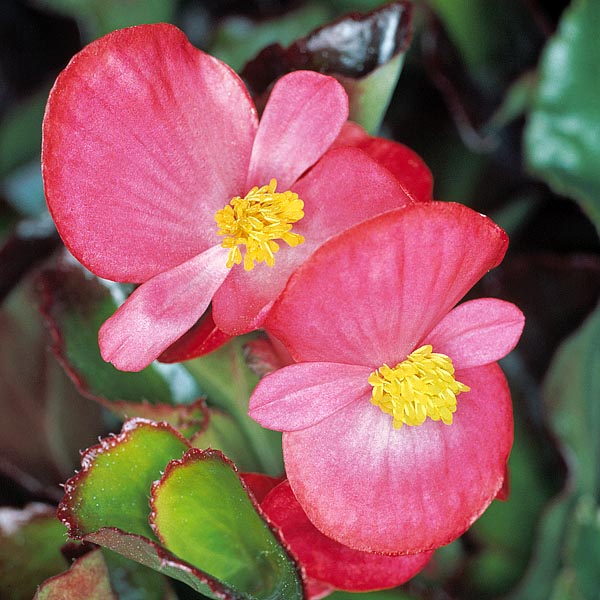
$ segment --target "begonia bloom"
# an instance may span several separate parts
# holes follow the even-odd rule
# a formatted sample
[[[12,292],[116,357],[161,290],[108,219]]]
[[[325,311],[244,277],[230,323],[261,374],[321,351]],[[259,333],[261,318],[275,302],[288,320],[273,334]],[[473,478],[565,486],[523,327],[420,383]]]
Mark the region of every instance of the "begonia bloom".
[[[49,98],[43,125],[42,168],[48,206],[63,240],[73,255],[96,275],[116,281],[142,284],[103,326],[99,337],[102,356],[122,370],[139,370],[150,363],[196,323],[211,301],[215,326],[231,336],[258,328],[289,276],[324,240],[363,220],[413,201],[415,195],[399,179],[398,169],[388,169],[369,156],[373,152],[347,146],[331,148],[348,116],[348,98],[335,78],[301,70],[285,76],[275,84],[259,123],[255,106],[239,77],[226,65],[193,47],[180,30],[168,24],[140,26],[113,32],[84,48],[58,77]]]
[[[270,491],[262,501],[260,507],[271,523],[278,527],[282,536],[290,551],[302,566],[308,578],[329,586],[334,589],[357,592],[362,592],[395,587],[404,583],[416,575],[432,558],[433,551],[405,556],[389,556],[358,551],[347,547],[325,536],[316,529],[309,520],[294,496],[288,481],[284,481]]]
[[[250,401],[250,415],[265,427],[283,431],[284,462],[291,488],[313,524],[325,535],[358,550],[388,553],[419,553],[448,543],[464,532],[496,496],[502,486],[513,437],[512,408],[506,380],[496,362],[516,345],[524,323],[523,315],[513,304],[492,298],[473,300],[454,306],[481,277],[504,258],[508,237],[488,218],[458,204],[434,202],[388,212],[356,226],[328,241],[294,274],[265,322],[265,329],[284,344],[296,363],[269,374],[259,383]],[[381,384],[388,369],[392,374]]]

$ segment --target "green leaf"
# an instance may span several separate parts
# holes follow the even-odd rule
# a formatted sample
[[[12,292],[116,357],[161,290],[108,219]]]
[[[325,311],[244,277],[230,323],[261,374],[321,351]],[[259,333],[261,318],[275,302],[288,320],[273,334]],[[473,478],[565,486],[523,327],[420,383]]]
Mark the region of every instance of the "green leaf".
[[[31,600],[37,586],[50,577],[62,572],[69,565],[59,550],[65,541],[65,527],[56,517],[53,507],[40,504],[31,504],[22,509],[0,508],[0,597],[12,600]]]
[[[579,202],[599,231],[600,225],[600,112],[597,83],[600,78],[600,46],[597,39],[600,28],[600,3],[594,0],[577,0],[563,13],[558,31],[545,48],[541,61],[539,83],[525,133],[525,154],[528,166],[533,172],[545,181],[558,193],[570,196]]]
[[[562,344],[553,359],[544,384],[544,394],[550,420],[551,427],[567,451],[575,480],[571,483],[579,493],[591,494],[597,498],[600,493],[600,419],[600,348],[600,305],[576,332]]]
[[[327,596],[328,600],[418,600],[420,597],[400,590],[390,590],[386,591],[382,591],[365,593],[337,592]]]
[[[71,600],[118,600],[111,587],[107,568],[101,549],[95,549],[75,561],[68,571],[54,577],[43,584],[35,595],[34,600],[63,600],[67,598]]]
[[[152,521],[156,532],[165,546],[179,557],[221,580],[248,597],[267,599],[285,598],[289,600],[303,597],[302,586],[297,569],[265,522],[257,513],[253,504],[232,465],[217,451],[203,451],[193,448],[179,461],[171,462],[161,480],[153,488],[152,501]]]
[[[251,544],[250,555],[244,546],[230,544],[226,552],[226,562],[233,564],[249,561],[242,569],[244,573],[256,572],[257,579],[251,580],[266,590],[271,586],[278,593],[283,585],[290,598],[302,598],[296,567],[259,516],[230,464],[216,451],[204,452],[193,448],[169,425],[136,419],[128,421],[119,435],[107,438],[85,452],[82,458],[82,470],[66,484],[64,498],[59,507],[58,515],[68,528],[70,536],[100,545],[161,573],[184,582],[196,591],[209,596],[237,600],[263,598],[261,590],[236,591],[228,582],[216,578],[223,574],[218,559],[213,560],[214,549],[207,548],[208,560],[199,560],[200,568],[187,561],[188,556],[176,556],[171,548],[163,547],[149,523],[150,506],[147,501],[151,495],[153,482],[175,469],[186,461],[176,461],[188,449],[188,456],[218,456],[218,462],[227,468],[210,476],[210,493],[217,499],[217,503],[203,509],[208,536],[190,541],[186,534],[198,534],[197,528],[177,530],[182,539],[201,548],[210,538],[216,546],[237,538]],[[168,493],[164,496],[170,503],[169,509],[188,519],[195,525],[194,516],[186,513],[191,500],[206,492],[197,480],[192,486],[176,497]],[[169,544],[175,526],[166,522],[166,530]],[[265,556],[252,554],[257,547],[270,550]],[[177,480],[169,478],[164,490]],[[220,529],[220,538],[216,540],[214,528]],[[269,582],[262,581],[264,576],[273,576]],[[234,585],[240,585],[239,578],[234,576]],[[167,510],[167,520],[172,513]],[[177,538],[173,544],[179,547]]]
[[[98,346],[98,331],[103,322],[115,312],[119,302],[125,299],[126,288],[97,278],[75,263],[65,261],[45,270],[39,277],[39,291],[41,295],[41,309],[48,322],[54,343],[53,350],[81,392],[102,404],[120,416],[148,416],[148,405],[168,404],[172,405],[191,404],[203,395],[194,379],[182,365],[169,365],[154,363],[139,373],[129,373],[118,370],[102,359]],[[135,404],[141,405],[137,411]]]
[[[69,528],[69,536],[79,538],[105,527],[116,527],[126,532],[156,540],[148,522],[149,508],[147,499],[152,482],[157,480],[170,460],[178,458],[189,448],[188,443],[166,424],[139,420],[127,421],[119,435],[101,440],[99,445],[87,449],[82,458],[83,469],[65,484],[65,496],[59,507],[59,517]]]

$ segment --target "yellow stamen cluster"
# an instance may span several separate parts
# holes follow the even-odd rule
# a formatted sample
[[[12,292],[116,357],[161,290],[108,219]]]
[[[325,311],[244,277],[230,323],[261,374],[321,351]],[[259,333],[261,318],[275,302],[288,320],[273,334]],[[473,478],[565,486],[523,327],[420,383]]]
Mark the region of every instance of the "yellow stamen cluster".
[[[245,271],[253,270],[256,262],[264,262],[271,268],[274,264],[274,255],[279,249],[279,245],[274,240],[279,239],[294,247],[304,242],[304,237],[295,233],[291,233],[292,225],[304,217],[304,202],[292,191],[276,192],[277,180],[271,179],[269,185],[252,188],[244,198],[234,197],[229,204],[215,214],[215,220],[218,226],[218,235],[224,236],[221,246],[230,249],[226,264],[228,268],[242,262],[242,253],[239,246],[247,247],[243,259]]]
[[[452,424],[453,414],[456,410],[456,396],[462,392],[470,391],[469,387],[455,380],[452,360],[446,355],[432,352],[432,345],[425,345],[411,353],[406,359],[392,368],[385,364],[369,375],[368,381],[373,387],[371,402],[393,417],[393,428],[400,428],[403,424],[412,425],[421,425],[427,417],[448,425]]]

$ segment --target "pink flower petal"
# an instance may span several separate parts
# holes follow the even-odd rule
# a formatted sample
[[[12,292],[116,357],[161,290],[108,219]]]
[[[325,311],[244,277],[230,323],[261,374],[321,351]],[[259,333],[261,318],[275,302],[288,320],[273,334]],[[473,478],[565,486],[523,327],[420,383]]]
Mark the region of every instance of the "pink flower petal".
[[[292,188],[305,203],[304,218],[295,225],[293,231],[305,236],[305,243],[292,249],[282,242],[273,269],[264,263],[257,264],[252,272],[246,272],[240,267],[233,267],[231,276],[216,296],[213,307],[215,321],[220,328],[233,335],[245,333],[260,326],[272,303],[283,289],[291,273],[307,259],[313,251],[329,237],[376,215],[405,205],[410,199],[393,176],[360,150],[353,148],[341,148],[329,152],[300,180]]]
[[[358,366],[330,363],[301,363],[291,365],[266,376],[257,386],[249,401],[249,415],[264,427],[281,431],[294,431],[309,427],[323,420],[350,403],[362,398],[370,392],[371,387],[367,380],[371,371],[367,368]]]
[[[49,207],[64,242],[81,263],[100,276],[120,281],[142,282],[195,256],[217,241],[214,213],[234,196],[243,193],[257,121],[256,111],[241,81],[229,67],[193,47],[182,32],[169,24],[139,26],[114,32],[85,47],[59,76],[49,98],[43,129],[43,176]]]
[[[99,338],[101,352],[105,361],[111,362],[119,369],[127,371],[138,371],[147,366],[196,322],[206,309],[214,293],[230,272],[225,266],[228,250],[215,246],[182,264],[153,278],[140,286],[100,329]]]
[[[504,232],[489,219],[462,205],[438,202],[415,204],[387,213],[355,227],[330,240],[294,273],[280,299],[276,302],[265,323],[265,328],[284,343],[295,360],[360,364],[378,367],[385,363],[392,365],[404,360],[422,338],[486,272],[500,262],[506,250],[507,238]]]
[[[428,167],[418,154],[408,147],[397,142],[383,138],[368,135],[359,125],[349,121],[344,126],[333,147],[338,147],[347,145],[359,148],[365,152],[380,164],[388,169],[399,181],[410,196],[417,201],[431,201],[433,190],[433,177]]]
[[[513,440],[510,394],[504,377],[497,363],[457,372],[457,378],[471,387],[471,391],[460,394],[452,426],[428,420],[423,425],[393,430],[391,417],[368,401],[352,403],[314,426],[297,432],[284,433],[284,456],[288,478],[296,497],[312,522],[321,532],[343,544],[362,551],[393,553],[414,553],[433,549],[450,542],[462,534],[493,500],[503,484],[506,463]]]
[[[516,306],[508,302],[492,298],[486,298],[469,301],[461,304],[448,313],[418,345],[431,344],[436,352],[440,352],[452,358],[455,369],[466,369],[494,362],[506,356],[517,344],[524,326],[524,315]]]
[[[301,564],[308,576],[342,590],[361,592],[395,587],[411,579],[425,566],[432,556],[432,551],[408,556],[387,556],[357,551],[342,545],[320,533],[310,522],[294,496],[288,481],[284,481],[270,492],[261,504],[261,508],[267,516],[280,530],[291,551]]]
[[[246,187],[266,185],[272,177],[277,179],[279,190],[289,189],[297,178],[320,158],[336,138],[348,115],[348,100],[345,90],[334,78],[310,71],[296,71],[281,78],[274,87],[261,118],[253,149]]]

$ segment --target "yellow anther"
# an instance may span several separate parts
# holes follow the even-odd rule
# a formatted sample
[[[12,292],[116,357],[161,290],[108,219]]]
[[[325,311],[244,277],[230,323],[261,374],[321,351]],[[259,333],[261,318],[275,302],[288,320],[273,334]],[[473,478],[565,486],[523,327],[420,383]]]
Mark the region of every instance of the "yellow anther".
[[[218,226],[218,235],[223,236],[222,247],[230,249],[226,264],[228,268],[243,261],[245,270],[252,270],[257,262],[264,262],[271,268],[274,264],[274,254],[280,249],[276,239],[282,240],[292,247],[296,246],[304,242],[304,236],[291,232],[292,225],[304,217],[304,202],[292,191],[276,192],[277,180],[271,179],[269,185],[252,188],[244,198],[238,197],[233,198],[228,205],[216,212],[215,219]],[[244,257],[239,246],[246,246]]]
[[[373,387],[371,402],[393,417],[393,428],[400,428],[403,424],[412,425],[421,425],[427,417],[448,425],[452,424],[453,414],[456,410],[456,397],[462,392],[468,392],[470,388],[454,379],[454,369],[451,359],[446,355],[432,352],[432,345],[425,345],[411,353],[406,359],[392,368],[384,364],[370,375],[368,381]]]

